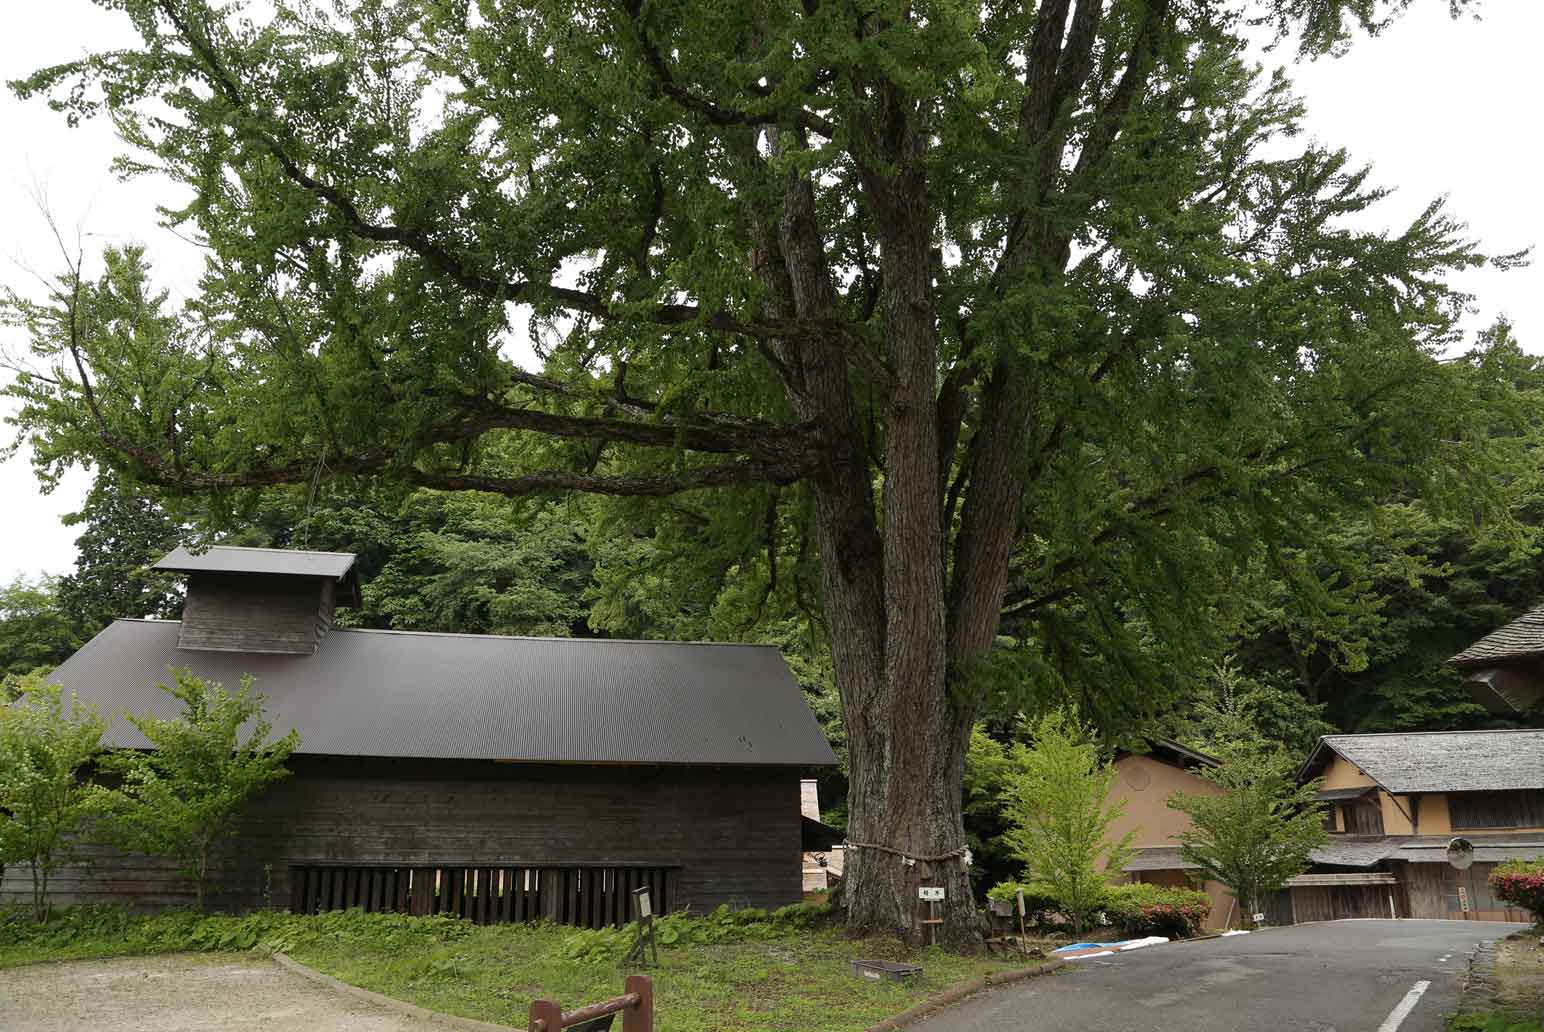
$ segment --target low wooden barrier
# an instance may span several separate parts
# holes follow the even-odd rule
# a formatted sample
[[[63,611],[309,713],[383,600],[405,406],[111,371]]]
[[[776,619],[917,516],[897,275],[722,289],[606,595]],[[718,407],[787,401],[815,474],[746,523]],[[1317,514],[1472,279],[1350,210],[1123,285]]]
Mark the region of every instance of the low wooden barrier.
[[[620,1012],[622,1016],[622,1032],[653,1032],[652,978],[644,975],[631,975],[626,979],[624,996],[583,1007],[571,1012],[563,1012],[557,1002],[549,1000],[534,1000],[530,1006],[527,1032],[559,1032],[563,1029],[578,1026],[599,1027],[590,1024]]]

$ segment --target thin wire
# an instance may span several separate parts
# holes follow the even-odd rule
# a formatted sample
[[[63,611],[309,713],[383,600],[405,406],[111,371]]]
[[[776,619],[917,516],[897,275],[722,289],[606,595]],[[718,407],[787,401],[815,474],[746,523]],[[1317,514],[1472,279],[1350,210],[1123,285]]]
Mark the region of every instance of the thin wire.
[[[324,467],[327,444],[324,442],[308,493],[305,511],[301,524],[301,545],[302,551],[308,549],[311,514],[322,471]]]

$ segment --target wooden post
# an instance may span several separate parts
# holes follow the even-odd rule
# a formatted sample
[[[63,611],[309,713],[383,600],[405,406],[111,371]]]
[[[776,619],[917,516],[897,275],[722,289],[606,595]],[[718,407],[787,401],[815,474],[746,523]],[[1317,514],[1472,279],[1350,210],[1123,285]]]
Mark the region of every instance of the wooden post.
[[[628,975],[625,985],[625,993],[638,995],[639,1003],[623,1012],[622,1032],[654,1032],[653,1017],[652,980],[648,975]]]
[[[533,1000],[530,1006],[527,1026],[528,1032],[562,1032],[562,1010],[554,1000]]]

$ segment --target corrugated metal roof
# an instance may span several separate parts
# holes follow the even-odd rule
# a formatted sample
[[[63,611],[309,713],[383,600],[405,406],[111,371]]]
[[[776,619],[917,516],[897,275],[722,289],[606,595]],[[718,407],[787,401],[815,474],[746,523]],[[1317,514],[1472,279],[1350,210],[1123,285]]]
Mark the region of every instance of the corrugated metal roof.
[[[121,620],[107,627],[50,677],[106,715],[149,712],[173,717],[176,705],[157,688],[174,665],[234,688],[245,672],[254,675],[278,734],[299,729],[305,754],[555,762],[742,765],[827,765],[836,759],[779,651],[771,646],[511,637],[333,629],[313,656],[178,651],[178,622]],[[110,745],[144,748],[148,743],[132,726],[117,718],[107,734]]]
[[[1539,605],[1448,659],[1449,664],[1461,666],[1483,666],[1497,661],[1533,657],[1544,655],[1544,605]]]
[[[1339,754],[1393,794],[1437,792],[1544,789],[1544,730],[1500,730],[1494,731],[1404,733],[1324,736],[1302,771],[1305,776],[1319,763],[1326,749]]]
[[[354,554],[229,546],[215,546],[198,555],[180,546],[153,565],[153,569],[181,572],[242,573],[322,577],[340,580],[348,574],[355,562]]]

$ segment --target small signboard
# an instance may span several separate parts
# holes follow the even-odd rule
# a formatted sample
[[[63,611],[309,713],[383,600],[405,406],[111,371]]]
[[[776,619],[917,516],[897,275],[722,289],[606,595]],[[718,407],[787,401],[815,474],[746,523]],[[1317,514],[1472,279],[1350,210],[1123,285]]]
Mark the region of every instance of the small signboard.
[[[925,901],[936,902],[945,900],[945,889],[941,886],[921,886],[918,891],[920,899]]]
[[[1022,887],[1017,889],[1017,911],[1018,915],[1022,920],[1026,915],[1026,906]]]
[[[1254,913],[1252,916],[1254,923],[1258,924],[1263,923],[1266,919],[1266,914],[1262,912],[1260,913]]]
[[[1470,911],[1470,903],[1466,887],[1460,884],[1457,888],[1457,893],[1461,912],[1467,915]]]
[[[657,947],[650,893],[647,887],[637,889],[632,892],[637,930],[635,939],[624,960],[624,965],[634,962],[647,963],[646,949],[654,962],[658,962]]]

